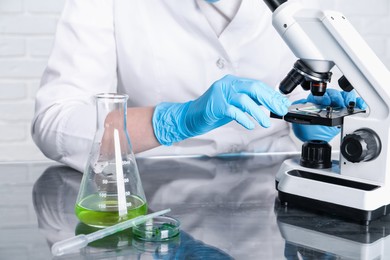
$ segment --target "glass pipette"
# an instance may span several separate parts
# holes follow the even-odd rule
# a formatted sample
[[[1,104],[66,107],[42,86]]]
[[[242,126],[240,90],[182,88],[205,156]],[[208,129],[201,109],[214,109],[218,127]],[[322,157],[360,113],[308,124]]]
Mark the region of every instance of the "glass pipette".
[[[86,246],[90,243],[94,241],[123,230],[142,223],[157,216],[162,215],[171,211],[171,209],[166,209],[160,211],[145,215],[140,216],[117,224],[97,231],[89,234],[83,235],[85,234],[80,234],[74,237],[61,241],[57,242],[52,246],[51,251],[53,255],[57,256],[65,254],[82,248]]]

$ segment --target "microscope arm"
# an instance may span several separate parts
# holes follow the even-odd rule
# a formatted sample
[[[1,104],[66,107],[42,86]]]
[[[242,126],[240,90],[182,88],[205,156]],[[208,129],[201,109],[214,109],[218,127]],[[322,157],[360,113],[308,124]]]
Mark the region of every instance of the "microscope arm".
[[[341,13],[333,11],[325,11],[313,9],[305,9],[299,4],[295,2],[286,2],[274,11],[273,16],[273,25],[278,32],[297,58],[303,60],[306,65],[316,72],[324,73],[330,71],[335,64],[363,98],[368,105],[370,109],[369,117],[374,117],[382,120],[389,117],[390,87],[390,74],[387,69],[366,43],[356,30]]]

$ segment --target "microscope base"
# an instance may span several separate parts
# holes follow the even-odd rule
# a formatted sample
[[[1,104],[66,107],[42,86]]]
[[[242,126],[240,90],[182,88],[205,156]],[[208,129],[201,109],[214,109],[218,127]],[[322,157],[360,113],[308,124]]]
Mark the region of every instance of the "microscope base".
[[[297,207],[320,212],[324,212],[327,214],[355,221],[363,225],[369,225],[370,222],[388,214],[388,210],[390,209],[390,205],[385,205],[375,210],[363,210],[328,202],[318,200],[299,196],[278,191],[278,196],[280,201],[282,205],[288,206]]]
[[[305,168],[299,165],[296,160],[290,159],[283,163],[276,177],[276,187],[281,203],[290,206],[295,206],[315,211],[323,212],[327,214],[347,219],[367,225],[372,221],[377,219],[390,213],[390,204],[388,187],[362,182],[342,176],[333,169],[321,170]]]

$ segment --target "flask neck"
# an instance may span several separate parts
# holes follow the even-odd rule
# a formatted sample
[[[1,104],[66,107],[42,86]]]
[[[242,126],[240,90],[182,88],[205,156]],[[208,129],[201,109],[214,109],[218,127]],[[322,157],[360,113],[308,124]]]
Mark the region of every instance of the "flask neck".
[[[128,96],[119,94],[110,93],[106,94],[100,94],[96,95],[97,122],[97,130],[117,129],[121,131],[126,129],[126,120],[127,102]]]

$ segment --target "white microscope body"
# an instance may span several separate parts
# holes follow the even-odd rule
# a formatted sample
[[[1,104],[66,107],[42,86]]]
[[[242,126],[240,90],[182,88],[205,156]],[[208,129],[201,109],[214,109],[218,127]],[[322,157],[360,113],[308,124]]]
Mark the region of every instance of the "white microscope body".
[[[327,169],[314,169],[300,166],[299,161],[291,159],[284,162],[276,176],[277,189],[282,203],[294,203],[315,209],[337,214],[366,223],[387,214],[390,210],[390,155],[389,151],[390,133],[390,73],[343,14],[333,11],[306,9],[300,4],[283,0],[275,0],[277,4],[274,9],[273,18],[273,25],[283,39],[296,56],[315,72],[328,74],[335,65],[364,100],[368,106],[366,113],[353,114],[343,118],[341,136],[340,157],[338,162],[334,162],[332,167]]]

